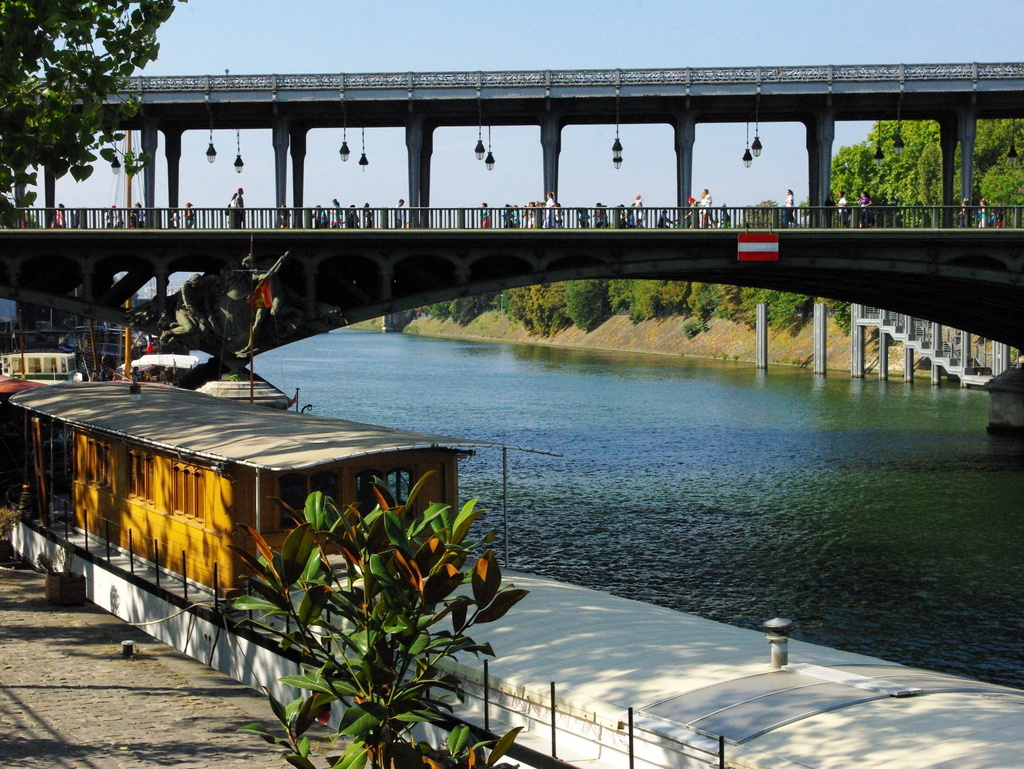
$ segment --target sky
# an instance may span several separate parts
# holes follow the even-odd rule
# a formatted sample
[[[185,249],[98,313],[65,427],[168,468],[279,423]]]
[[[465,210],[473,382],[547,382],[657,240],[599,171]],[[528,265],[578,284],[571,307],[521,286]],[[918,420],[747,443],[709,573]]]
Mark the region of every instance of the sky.
[[[386,72],[949,63],[1018,61],[1022,52],[1018,25],[1009,23],[1018,0],[976,0],[968,4],[946,0],[866,0],[844,4],[790,0],[781,4],[721,0],[685,3],[659,0],[479,4],[456,0],[303,0],[188,0],[159,31],[160,55],[141,75],[357,73]],[[559,199],[565,206],[629,203],[639,191],[648,206],[675,205],[673,136],[669,125],[621,126],[624,162],[618,170],[611,163],[613,126],[570,126],[563,130],[559,170]],[[496,164],[491,172],[474,155],[476,127],[437,129],[431,166],[431,204],[438,206],[499,206],[544,198],[539,127],[497,127],[490,135]],[[807,160],[803,125],[770,123],[759,127],[764,153],[747,169],[740,160],[746,145],[745,125],[697,125],[692,187],[710,189],[715,204],[737,206],[782,199],[790,187],[799,201],[807,197]],[[309,133],[306,161],[305,203],[389,206],[408,196],[406,151],[402,129],[373,129],[366,133],[367,168],[357,166],[359,135],[348,133],[353,159],[340,163],[341,130],[320,130]],[[248,207],[274,206],[273,159],[270,130],[241,132],[242,175],[234,174],[235,133],[225,129],[213,131],[219,159],[212,166],[206,162],[207,131],[189,132],[183,136],[180,203],[224,207],[237,185],[245,186]],[[78,206],[125,204],[124,182],[103,163],[88,181],[77,184],[68,177],[57,181],[57,202]],[[865,140],[870,123],[839,123],[834,149]],[[166,176],[161,147],[156,160],[158,205],[167,205]],[[132,199],[141,198],[141,184],[136,184]]]

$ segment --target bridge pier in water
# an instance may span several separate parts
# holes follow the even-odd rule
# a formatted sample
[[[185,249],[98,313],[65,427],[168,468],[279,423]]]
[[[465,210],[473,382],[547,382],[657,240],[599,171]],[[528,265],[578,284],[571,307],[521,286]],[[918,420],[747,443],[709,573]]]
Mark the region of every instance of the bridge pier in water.
[[[767,303],[760,303],[756,305],[755,354],[755,363],[757,369],[767,369],[768,365],[768,345],[767,330],[768,326]]]
[[[818,302],[813,305],[813,369],[815,375],[827,375],[827,315],[825,303]]]

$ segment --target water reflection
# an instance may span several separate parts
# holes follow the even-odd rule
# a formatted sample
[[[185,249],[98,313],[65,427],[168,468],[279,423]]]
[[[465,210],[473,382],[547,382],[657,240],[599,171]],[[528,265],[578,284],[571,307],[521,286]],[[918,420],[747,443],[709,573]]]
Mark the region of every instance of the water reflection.
[[[772,615],[796,618],[801,638],[899,661],[1024,686],[1019,662],[1024,646],[1024,523],[1020,511],[1024,480],[1024,452],[1020,442],[986,435],[987,394],[946,386],[851,380],[840,372],[823,379],[803,370],[774,367],[766,374],[746,364],[672,357],[441,340],[341,331],[260,356],[257,370],[282,389],[298,387],[319,414],[528,446],[564,454],[562,458],[510,452],[513,564],[571,582],[753,628]],[[462,464],[462,489],[498,512],[501,492],[500,452],[484,451]],[[487,513],[487,525],[501,532],[497,513]]]

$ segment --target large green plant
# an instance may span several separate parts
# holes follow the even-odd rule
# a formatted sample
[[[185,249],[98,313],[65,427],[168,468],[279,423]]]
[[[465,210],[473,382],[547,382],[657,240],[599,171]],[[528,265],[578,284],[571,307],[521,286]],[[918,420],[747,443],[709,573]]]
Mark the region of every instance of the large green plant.
[[[283,758],[300,769],[314,769],[307,732],[315,722],[330,723],[332,705],[337,702],[340,719],[331,739],[352,738],[342,753],[327,758],[327,766],[342,769],[409,769],[493,766],[511,746],[519,729],[512,730],[495,743],[471,743],[469,729],[456,726],[444,747],[414,741],[410,731],[419,723],[443,723],[451,710],[450,698],[461,693],[459,679],[440,670],[439,663],[458,654],[494,655],[490,645],[476,642],[466,634],[473,626],[496,621],[528,593],[501,582],[501,571],[489,549],[469,568],[466,561],[479,544],[468,540],[469,530],[480,513],[470,501],[453,517],[446,505],[432,504],[421,513],[414,512],[415,499],[424,481],[420,479],[404,505],[396,505],[383,487],[377,486],[378,507],[365,515],[352,506],[342,509],[318,492],[309,495],[302,513],[304,521],[288,534],[280,550],[274,552],[257,532],[248,528],[260,554],[259,558],[235,548],[255,576],[249,581],[254,595],[237,598],[235,607],[261,615],[253,624],[278,638],[280,646],[301,653],[303,674],[281,678],[281,682],[301,690],[298,697],[287,705],[270,696],[270,704],[285,733],[282,738],[256,723],[242,728],[286,749]]]

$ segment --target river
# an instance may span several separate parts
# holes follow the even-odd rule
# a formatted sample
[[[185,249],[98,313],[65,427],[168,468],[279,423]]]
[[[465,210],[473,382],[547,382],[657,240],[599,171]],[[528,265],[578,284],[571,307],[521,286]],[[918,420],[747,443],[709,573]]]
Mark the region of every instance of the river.
[[[853,380],[841,371],[822,377],[784,366],[758,372],[751,364],[651,355],[449,340],[345,330],[281,348],[257,358],[257,372],[290,394],[296,386],[317,414],[556,452],[560,457],[509,451],[510,566],[751,629],[775,616],[794,618],[800,639],[914,665],[1024,687],[1024,442],[986,435],[988,394],[951,385]],[[501,452],[484,449],[460,465],[462,498],[478,497],[489,512],[481,519],[500,536],[495,550],[502,555]]]

